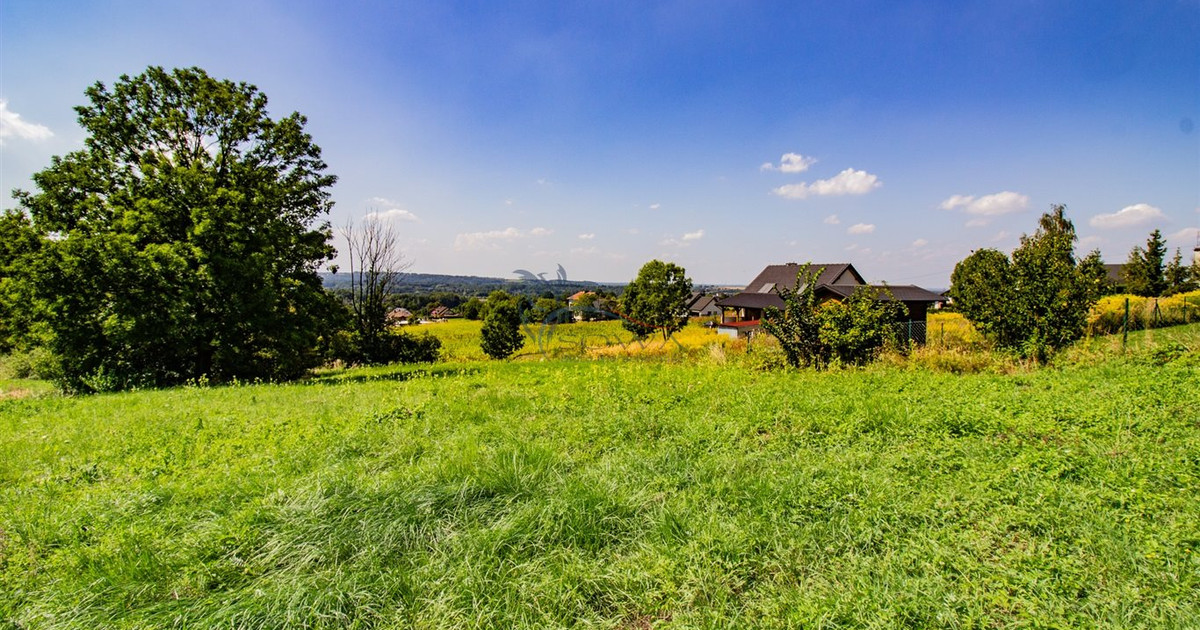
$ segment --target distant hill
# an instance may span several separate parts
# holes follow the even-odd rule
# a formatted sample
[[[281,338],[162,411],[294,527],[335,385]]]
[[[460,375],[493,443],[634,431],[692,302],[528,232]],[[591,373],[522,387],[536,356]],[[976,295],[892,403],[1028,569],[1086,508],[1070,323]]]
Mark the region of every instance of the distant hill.
[[[466,296],[485,296],[494,290],[504,290],[514,294],[539,295],[549,290],[557,295],[574,293],[578,291],[601,289],[619,294],[624,289],[625,283],[607,283],[570,280],[565,282],[556,280],[536,281],[487,277],[415,273],[405,273],[396,286],[395,293],[420,294],[448,292]],[[350,289],[351,273],[340,272],[335,274],[320,273],[326,289]],[[695,290],[707,293],[719,292],[734,293],[743,288],[736,287],[696,284]]]
[[[496,289],[518,294],[537,295],[547,291],[557,294],[602,288],[611,291],[618,291],[624,286],[617,284],[607,284],[588,281],[560,281],[556,280],[538,281],[471,276],[413,273],[405,273],[396,285],[395,292],[420,294],[438,292],[449,292],[467,296],[485,296]],[[335,274],[321,273],[324,286],[328,289],[349,289],[351,281],[351,273],[340,272]]]

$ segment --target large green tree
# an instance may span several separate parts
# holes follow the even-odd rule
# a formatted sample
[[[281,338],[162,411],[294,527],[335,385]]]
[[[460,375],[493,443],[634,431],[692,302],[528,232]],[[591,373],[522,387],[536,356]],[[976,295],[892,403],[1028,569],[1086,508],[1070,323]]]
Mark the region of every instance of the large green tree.
[[[687,321],[686,303],[692,292],[692,281],[687,277],[684,267],[653,259],[642,266],[637,276],[625,289],[620,298],[624,327],[639,337],[645,337],[656,331],[660,331],[665,342],[675,332],[681,330]]]
[[[85,91],[89,103],[75,109],[87,137],[83,149],[52,160],[51,165],[33,176],[37,191],[14,193],[40,234],[51,235],[31,272],[50,335],[49,348],[60,361],[65,386],[79,390],[165,385],[202,377],[214,380],[295,377],[316,362],[315,343],[329,304],[316,270],[333,255],[328,224],[322,220],[331,206],[329,190],[334,181],[298,112],[273,120],[267,113],[267,97],[250,84],[214,79],[199,68],[168,70],[153,66],[136,77],[123,76],[110,88],[99,82]]]
[[[1101,293],[1103,267],[1099,261],[1099,253],[1095,250],[1080,262],[1074,255],[1075,230],[1072,222],[1065,217],[1065,206],[1056,205],[1040,218],[1038,230],[1032,235],[1024,235],[1010,258],[994,250],[979,250],[957,265],[952,275],[951,295],[962,312],[988,338],[998,347],[1013,350],[1022,356],[1042,360],[1082,336],[1085,329],[1087,312]]]

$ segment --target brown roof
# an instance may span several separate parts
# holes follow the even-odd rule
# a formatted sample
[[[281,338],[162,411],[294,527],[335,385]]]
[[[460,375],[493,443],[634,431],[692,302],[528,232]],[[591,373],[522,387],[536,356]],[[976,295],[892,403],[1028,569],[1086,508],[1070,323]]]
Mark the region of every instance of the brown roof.
[[[789,263],[782,265],[769,265],[748,284],[744,293],[766,293],[770,291],[765,288],[773,289],[780,285],[795,289],[798,274],[804,266],[796,263]],[[832,264],[809,264],[810,271],[822,270],[820,274],[816,279],[816,285],[862,285],[867,283],[852,265],[848,263],[834,263]]]
[[[869,285],[881,294],[886,289],[895,300],[906,302],[942,302],[946,299],[939,294],[935,293],[914,285]],[[829,285],[820,287],[822,289],[843,297],[849,297],[857,287]]]
[[[804,265],[790,263],[779,265],[767,265],[743,291],[731,297],[718,301],[718,305],[723,307],[764,308],[768,306],[783,308],[783,301],[777,295],[778,287],[783,286],[795,290],[797,281],[797,277]],[[808,269],[812,272],[821,271],[816,280],[817,286],[828,285],[851,288],[867,283],[850,263],[835,263],[833,264],[810,264]]]
[[[772,306],[782,309],[784,305],[783,300],[775,293],[757,293],[743,292],[717,301],[717,305],[723,307],[746,308],[755,308],[760,309]]]

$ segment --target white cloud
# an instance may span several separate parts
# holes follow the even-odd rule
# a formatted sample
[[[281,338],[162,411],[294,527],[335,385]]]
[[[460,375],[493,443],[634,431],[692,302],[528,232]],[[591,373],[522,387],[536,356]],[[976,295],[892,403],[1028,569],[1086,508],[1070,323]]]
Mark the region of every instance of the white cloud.
[[[669,237],[659,242],[660,245],[679,248],[687,247],[693,242],[702,239],[705,231],[701,229],[694,232],[685,233],[680,238]]]
[[[384,221],[391,220],[397,220],[413,222],[418,222],[419,218],[411,212],[402,208],[398,202],[380,196],[376,196],[365,200],[366,205],[371,208],[370,212],[366,213],[365,218]]]
[[[762,164],[759,170],[768,171],[777,171],[787,173],[798,173],[807,171],[811,165],[817,162],[816,158],[808,157],[795,153],[790,152],[781,156],[780,164],[777,166],[769,162]]]
[[[1183,241],[1187,243],[1195,242],[1200,231],[1200,228],[1193,227],[1189,227],[1176,232],[1168,236],[1168,240],[1173,241]]]
[[[829,225],[836,225],[840,224],[840,220],[837,214],[833,214],[826,217],[822,222]]]
[[[1088,224],[1094,227],[1103,229],[1122,228],[1143,225],[1158,219],[1167,218],[1161,209],[1144,203],[1140,203],[1123,208],[1115,213],[1098,215],[1091,218]]]
[[[810,184],[804,182],[782,186],[774,189],[773,193],[782,197],[794,199],[802,199],[812,196],[827,196],[860,195],[865,194],[882,185],[877,176],[861,170],[847,169],[830,179],[818,180]]]
[[[54,135],[51,130],[43,125],[28,122],[22,119],[19,113],[9,111],[6,100],[0,98],[0,146],[4,143],[5,139],[12,137],[28,140],[41,140],[49,138]]]
[[[1077,251],[1084,251],[1099,245],[1106,241],[1102,237],[1095,235],[1079,238]]]
[[[846,233],[854,235],[874,233],[876,225],[872,224],[858,223],[848,228]]]
[[[578,235],[578,238],[582,240],[591,240],[595,238],[595,234],[593,233],[585,233],[587,234],[582,234]]]
[[[661,203],[654,203],[649,205],[649,209],[653,210],[657,210],[661,207]]]
[[[553,231],[540,227],[534,228],[527,233],[514,227],[509,227],[503,230],[495,230],[483,232],[463,233],[458,234],[455,239],[455,250],[465,250],[485,248],[494,249],[498,247],[497,242],[512,241],[529,237],[537,237],[550,235]]]
[[[409,211],[399,208],[394,208],[389,210],[366,213],[365,218],[372,219],[376,219],[384,221],[391,220],[398,220],[412,222],[418,222],[419,218]]]
[[[1010,191],[1005,191],[998,193],[977,197],[966,195],[954,195],[942,202],[939,207],[944,210],[960,210],[972,215],[991,217],[1023,211],[1029,206],[1029,196]]]
[[[912,247],[917,248],[922,248],[928,245],[929,242],[923,238],[919,238],[912,242]]]
[[[964,224],[967,227],[983,227],[989,225],[990,219],[981,217],[977,217],[969,220]]]
[[[991,238],[992,242],[999,242],[1004,240],[1010,236],[1010,233],[1006,231],[1000,231]]]

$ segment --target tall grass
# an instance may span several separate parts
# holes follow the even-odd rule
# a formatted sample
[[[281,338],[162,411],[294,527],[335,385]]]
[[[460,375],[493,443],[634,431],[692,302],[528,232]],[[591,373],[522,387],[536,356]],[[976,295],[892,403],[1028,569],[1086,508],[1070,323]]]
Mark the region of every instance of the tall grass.
[[[1200,495],[1197,367],[1184,361],[1120,361],[1008,374],[959,375],[891,369],[762,372],[725,363],[558,360],[365,369],[324,375],[302,384],[180,389],[74,398],[0,400],[0,619],[17,628],[173,627],[308,628],[780,627],[843,628],[1200,627]]]

